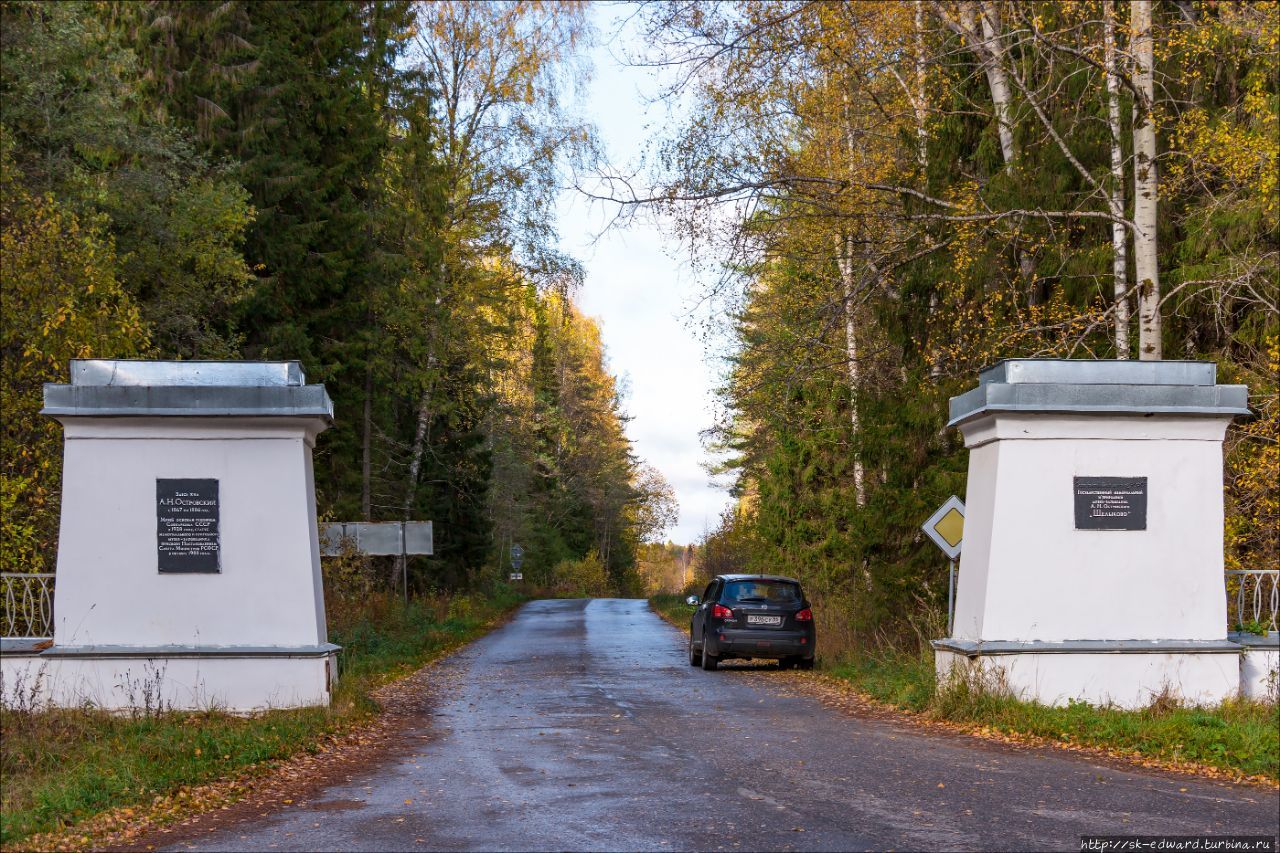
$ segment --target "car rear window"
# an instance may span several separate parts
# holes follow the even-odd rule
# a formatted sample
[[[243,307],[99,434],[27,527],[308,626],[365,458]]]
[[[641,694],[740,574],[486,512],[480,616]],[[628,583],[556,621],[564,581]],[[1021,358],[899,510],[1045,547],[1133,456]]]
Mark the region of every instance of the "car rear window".
[[[802,599],[797,584],[782,581],[762,580],[741,580],[727,582],[721,600],[727,602],[761,602],[783,604],[799,603]]]

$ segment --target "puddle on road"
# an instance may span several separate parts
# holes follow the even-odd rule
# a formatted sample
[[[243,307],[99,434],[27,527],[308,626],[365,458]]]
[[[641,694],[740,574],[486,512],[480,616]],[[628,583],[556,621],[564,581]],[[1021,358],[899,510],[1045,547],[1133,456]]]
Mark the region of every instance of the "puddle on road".
[[[339,811],[356,810],[366,807],[367,803],[364,801],[352,799],[337,799],[313,803],[310,807],[316,810],[327,811]]]

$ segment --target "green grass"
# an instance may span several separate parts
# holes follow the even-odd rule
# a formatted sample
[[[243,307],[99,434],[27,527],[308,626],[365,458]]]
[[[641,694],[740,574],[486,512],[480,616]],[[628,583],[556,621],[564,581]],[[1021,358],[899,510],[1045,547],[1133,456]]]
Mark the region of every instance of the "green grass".
[[[685,595],[679,594],[660,594],[649,597],[649,603],[652,608],[665,618],[679,626],[687,629],[694,609],[685,604]]]
[[[493,598],[423,599],[404,607],[391,597],[366,599],[357,604],[338,604],[330,615],[331,639],[345,648],[339,660],[341,677],[331,707],[274,711],[247,718],[217,712],[117,715],[91,710],[50,710],[32,713],[0,709],[0,846],[7,847],[28,836],[67,827],[108,809],[148,805],[155,797],[234,774],[254,764],[317,748],[327,735],[359,723],[378,711],[369,690],[398,675],[411,672],[437,655],[482,634],[492,622],[521,601],[512,593]]]
[[[916,657],[902,656],[890,658],[858,657],[855,662],[844,663],[831,669],[832,675],[850,682],[862,692],[881,702],[900,708],[917,712],[927,710],[935,694],[935,680],[932,662]]]
[[[1119,750],[1168,763],[1196,763],[1228,772],[1280,780],[1280,709],[1276,704],[1237,700],[1210,708],[1183,707],[1159,698],[1148,708],[1132,711],[1075,703],[1063,708],[1022,701],[962,681],[937,690],[932,662],[911,655],[877,657],[866,657],[834,667],[830,672],[881,702],[944,720],[986,726],[999,733],[1035,736],[1061,742]]]

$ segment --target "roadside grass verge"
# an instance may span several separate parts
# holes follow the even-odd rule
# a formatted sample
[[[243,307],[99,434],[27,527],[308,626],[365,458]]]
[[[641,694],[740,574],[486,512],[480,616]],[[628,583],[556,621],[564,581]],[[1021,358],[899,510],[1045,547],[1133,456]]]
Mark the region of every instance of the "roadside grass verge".
[[[1078,702],[1059,708],[1020,700],[971,679],[958,679],[941,687],[936,686],[932,660],[915,655],[887,654],[879,656],[865,656],[833,666],[828,672],[880,703],[933,718],[1004,735],[1040,738],[1050,742],[1103,749],[1172,766],[1199,765],[1226,773],[1280,781],[1280,705],[1234,699],[1212,707],[1185,706],[1158,695],[1147,708],[1132,711]]]
[[[685,596],[678,594],[659,594],[650,597],[649,601],[651,608],[666,620],[687,631],[693,611],[684,601]]]
[[[1235,699],[1212,708],[1188,707],[1158,696],[1148,708],[1130,711],[1079,703],[1059,708],[1020,700],[971,680],[957,680],[939,690],[936,683],[932,656],[889,651],[876,655],[865,654],[832,664],[820,662],[823,673],[878,704],[956,726],[969,733],[988,737],[1036,740],[1069,746],[1093,748],[1131,759],[1182,769],[1209,769],[1231,777],[1246,776],[1280,782],[1280,704]],[[650,597],[651,607],[661,616],[681,628],[687,627],[690,611],[678,594]],[[810,677],[814,675],[791,673],[791,677]]]
[[[61,830],[107,810],[146,806],[172,792],[233,775],[261,762],[284,759],[301,751],[316,752],[327,737],[356,727],[379,711],[370,691],[479,636],[524,599],[508,592],[492,597],[420,598],[405,606],[393,596],[371,596],[359,601],[335,601],[329,612],[330,638],[345,648],[339,659],[340,678],[330,707],[271,711],[250,717],[216,711],[113,714],[88,708],[27,711],[0,708],[0,845],[7,850],[31,835]]]

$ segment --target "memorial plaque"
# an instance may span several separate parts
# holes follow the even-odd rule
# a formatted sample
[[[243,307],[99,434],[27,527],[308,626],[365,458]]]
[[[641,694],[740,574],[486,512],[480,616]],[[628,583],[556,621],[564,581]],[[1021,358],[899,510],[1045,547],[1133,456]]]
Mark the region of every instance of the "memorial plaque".
[[[1074,477],[1074,488],[1075,528],[1085,530],[1145,530],[1147,514],[1147,477]]]
[[[219,481],[215,479],[157,479],[157,540],[159,573],[218,573],[220,569],[219,519]]]

